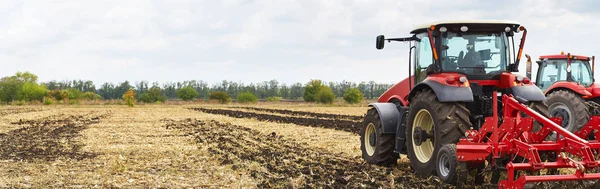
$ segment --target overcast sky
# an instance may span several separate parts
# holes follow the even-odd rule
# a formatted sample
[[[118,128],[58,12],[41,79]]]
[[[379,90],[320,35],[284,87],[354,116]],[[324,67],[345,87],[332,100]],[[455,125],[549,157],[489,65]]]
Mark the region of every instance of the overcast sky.
[[[304,82],[314,78],[330,81],[373,81],[391,83],[397,82],[407,76],[408,44],[386,44],[386,49],[382,51],[375,50],[375,37],[381,33],[389,37],[406,37],[414,25],[438,20],[459,19],[505,19],[517,21],[528,28],[529,34],[524,52],[535,57],[544,54],[556,54],[562,51],[588,55],[599,55],[600,12],[596,10],[600,3],[592,0],[551,1],[547,0],[482,1],[466,0],[438,1],[429,0],[413,1],[386,0],[382,1],[356,0],[225,0],[221,1],[185,0],[170,0],[166,1],[144,0],[109,1],[95,0],[26,0],[20,1],[0,0],[0,60],[2,64],[0,76],[12,75],[18,71],[30,71],[38,75],[41,81],[73,79],[92,80],[98,85],[104,82],[137,81],[141,80],[158,81],[205,80],[212,84],[225,79],[248,83],[276,79],[283,83]]]

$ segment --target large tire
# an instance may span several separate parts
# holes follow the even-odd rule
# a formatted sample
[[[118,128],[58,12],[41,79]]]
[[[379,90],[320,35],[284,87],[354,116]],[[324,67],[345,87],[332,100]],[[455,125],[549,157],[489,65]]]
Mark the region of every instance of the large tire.
[[[408,117],[408,123],[406,132],[408,155],[411,165],[414,170],[416,175],[423,176],[427,176],[435,174],[436,158],[440,148],[444,145],[449,144],[456,144],[460,138],[464,137],[465,131],[472,127],[469,117],[469,110],[461,103],[454,102],[446,103],[438,101],[436,95],[430,90],[425,90],[417,92],[415,96],[412,100]],[[420,127],[430,135],[433,133],[433,137],[421,140],[422,141],[419,146],[419,138],[415,140],[413,133],[419,130]]]
[[[392,165],[397,164],[398,154],[394,153],[395,141],[394,142],[395,135],[390,135],[382,134],[383,130],[378,112],[375,108],[371,108],[367,113],[364,119],[360,134],[362,157],[367,163],[381,165]]]
[[[548,110],[548,106],[545,102],[539,101],[533,101],[529,103],[529,108],[530,108],[540,114],[545,117],[549,117]],[[531,129],[535,132],[539,131],[543,126],[541,123],[536,120],[537,121],[534,121],[533,129]],[[524,115],[526,116],[527,115],[523,113],[523,115]]]
[[[589,109],[584,100],[584,99],[572,92],[563,90],[559,90],[551,93],[547,96],[546,104],[550,107],[548,112],[551,117],[559,117],[563,119],[563,123],[562,126],[567,130],[574,133],[580,130],[589,122],[591,115]]]

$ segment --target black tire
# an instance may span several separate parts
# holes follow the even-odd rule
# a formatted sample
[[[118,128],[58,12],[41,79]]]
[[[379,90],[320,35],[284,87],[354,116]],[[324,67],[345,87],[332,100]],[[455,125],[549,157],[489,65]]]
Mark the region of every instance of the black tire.
[[[546,103],[549,107],[549,115],[553,117],[559,117],[563,118],[563,122],[562,126],[567,130],[573,133],[578,131],[582,129],[590,120],[591,114],[587,105],[586,104],[584,99],[572,92],[563,90],[559,90],[551,93],[547,97]]]
[[[366,114],[363,122],[363,126],[361,129],[360,134],[362,157],[367,163],[379,165],[393,165],[397,164],[398,154],[394,152],[395,143],[394,139],[396,135],[388,135],[382,134],[383,130],[378,112],[375,108],[371,108]],[[374,132],[368,131],[369,125],[373,126],[375,131]],[[375,142],[371,145],[371,139]],[[376,137],[373,139],[370,137]],[[374,135],[368,133],[370,132]],[[370,144],[372,148],[369,147]],[[365,136],[368,134],[369,136]]]
[[[423,176],[428,176],[435,173],[436,159],[435,157],[442,146],[446,144],[456,144],[460,138],[464,137],[466,130],[472,127],[469,117],[469,110],[461,103],[451,102],[447,103],[439,102],[435,94],[430,90],[427,89],[422,91],[417,92],[415,96],[412,100],[408,117],[408,122],[406,132],[408,157],[411,165],[414,170],[416,175]],[[426,110],[429,114],[432,120],[433,140],[429,145],[434,148],[427,150],[432,155],[427,160],[420,155],[421,159],[418,158],[415,151],[415,147],[426,149],[420,145],[417,146],[413,134],[415,118],[416,114],[422,110]]]
[[[444,144],[440,149],[437,155],[436,161],[437,165],[436,168],[436,172],[441,181],[448,184],[455,184],[457,180],[458,172],[457,174],[458,166],[458,161],[456,155],[456,144]]]
[[[529,107],[538,113],[546,117],[550,117],[548,113],[548,106],[545,102],[539,101],[533,101],[529,103]],[[534,121],[534,124],[532,130],[535,132],[539,131],[543,126],[540,122],[536,121]],[[523,113],[524,116],[528,116],[527,115]]]

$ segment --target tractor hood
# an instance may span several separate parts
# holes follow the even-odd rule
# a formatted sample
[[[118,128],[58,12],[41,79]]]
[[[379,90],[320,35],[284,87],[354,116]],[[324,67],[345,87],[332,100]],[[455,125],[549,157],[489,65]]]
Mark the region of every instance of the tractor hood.
[[[600,97],[600,84],[598,83],[595,83],[591,84],[588,88],[587,86],[586,90],[591,93],[591,98],[593,98]]]

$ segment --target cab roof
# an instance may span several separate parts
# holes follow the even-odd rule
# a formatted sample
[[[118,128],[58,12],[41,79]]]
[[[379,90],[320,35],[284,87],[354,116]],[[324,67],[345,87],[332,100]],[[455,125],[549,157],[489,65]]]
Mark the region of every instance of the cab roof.
[[[415,26],[411,32],[411,33],[415,33],[421,30],[425,30],[429,28],[432,25],[436,26],[441,25],[446,25],[467,24],[479,24],[508,25],[512,25],[515,27],[521,26],[519,25],[521,24],[515,21],[505,20],[450,20],[448,21],[441,21],[433,22],[419,25]]]
[[[557,54],[555,55],[543,55],[539,57],[540,60],[547,59],[545,58],[552,59],[567,59],[568,54]],[[583,60],[588,60],[591,58],[587,56],[571,54],[572,58],[572,59]]]

